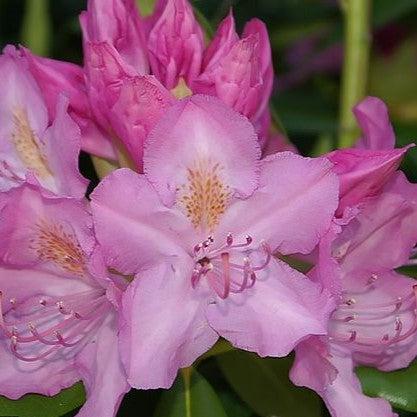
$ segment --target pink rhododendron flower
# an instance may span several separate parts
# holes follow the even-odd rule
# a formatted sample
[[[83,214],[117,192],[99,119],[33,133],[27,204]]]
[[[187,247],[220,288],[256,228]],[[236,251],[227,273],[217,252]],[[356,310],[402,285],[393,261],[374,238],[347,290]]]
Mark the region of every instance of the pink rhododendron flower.
[[[386,371],[407,367],[417,354],[417,290],[416,281],[393,270],[407,263],[417,240],[417,190],[415,185],[409,183],[402,173],[396,173],[379,196],[368,199],[361,212],[347,224],[336,226],[329,243],[322,244],[318,263],[312,273],[312,278],[321,281],[339,302],[331,317],[328,337],[313,337],[296,347],[296,359],[291,375],[292,382],[312,388],[322,396],[334,417],[373,416],[394,416],[389,403],[382,399],[372,399],[363,395],[360,384],[352,370],[358,365],[368,365]]]
[[[4,54],[0,56],[0,75],[3,82],[3,95],[0,104],[0,191],[6,191],[25,182],[38,185],[46,192],[53,195],[83,197],[87,186],[87,182],[78,171],[78,159],[80,148],[80,133],[78,127],[69,116],[67,112],[68,102],[65,97],[60,96],[55,104],[55,116],[50,126],[48,122],[48,112],[40,90],[27,68],[26,64],[12,47],[8,47]]]
[[[373,97],[367,97],[354,108],[354,113],[363,132],[363,136],[358,142],[355,148],[335,150],[325,156],[334,163],[334,171],[340,177],[340,202],[337,214],[341,215],[346,208],[354,206],[367,196],[373,196],[378,194],[397,169],[406,151],[414,145],[409,145],[403,148],[395,149],[395,135],[389,119],[387,107],[380,99]]]
[[[119,357],[117,338],[116,303],[121,291],[106,275],[99,252],[95,248],[95,241],[92,231],[92,220],[83,202],[65,198],[47,198],[31,185],[24,185],[2,194],[7,196],[7,201],[1,211],[0,276],[0,394],[15,400],[27,393],[39,393],[45,395],[53,395],[82,379],[86,388],[87,400],[77,417],[114,416],[123,396],[129,389]]]
[[[262,145],[267,141],[271,124],[269,114],[268,103],[272,89],[273,74],[270,45],[265,25],[255,18],[246,25],[241,40],[237,35],[232,14],[223,21],[210,45],[205,49],[202,30],[195,18],[191,5],[185,0],[160,0],[156,6],[154,14],[145,22],[139,15],[132,0],[95,1],[89,0],[87,11],[81,17],[84,40],[85,66],[87,89],[92,111],[100,127],[121,140],[138,170],[142,171],[143,141],[167,106],[172,104],[174,97],[180,98],[197,92],[217,96],[230,106],[249,118],[255,126]],[[140,84],[135,89],[131,84]]]
[[[277,252],[282,254],[309,253],[327,230],[337,204],[338,184],[330,163],[324,159],[309,159],[290,153],[282,153],[260,160],[260,149],[253,127],[247,120],[214,97],[195,95],[171,107],[157,124],[145,143],[145,175],[140,175],[128,169],[118,170],[107,176],[92,194],[92,208],[97,235],[107,266],[121,273],[135,276],[122,298],[120,349],[130,385],[142,388],[170,387],[179,368],[191,365],[196,358],[211,347],[221,335],[238,347],[266,355],[283,356],[288,354],[296,344],[309,335],[326,333],[328,314],[334,307],[327,293],[304,276],[273,256]]]

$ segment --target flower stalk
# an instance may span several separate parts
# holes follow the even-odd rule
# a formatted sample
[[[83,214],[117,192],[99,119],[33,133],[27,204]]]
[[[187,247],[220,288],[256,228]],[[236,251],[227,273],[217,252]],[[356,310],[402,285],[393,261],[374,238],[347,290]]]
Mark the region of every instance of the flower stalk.
[[[345,53],[342,73],[340,105],[339,138],[339,147],[351,147],[357,136],[357,126],[351,109],[365,96],[366,92],[368,74],[371,39],[370,26],[371,0],[344,0],[341,5],[344,13],[345,31],[344,41]]]

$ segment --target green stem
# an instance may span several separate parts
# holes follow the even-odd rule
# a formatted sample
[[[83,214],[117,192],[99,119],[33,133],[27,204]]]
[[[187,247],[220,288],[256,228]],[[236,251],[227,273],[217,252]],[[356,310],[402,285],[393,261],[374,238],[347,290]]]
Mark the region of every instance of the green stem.
[[[22,43],[29,48],[35,53],[39,55],[47,56],[50,51],[50,40],[52,37],[52,31],[49,10],[49,0],[26,0],[25,7],[25,12],[22,24],[21,35]]]
[[[365,95],[368,75],[369,57],[371,38],[370,28],[371,0],[342,0],[342,6],[344,13],[345,31],[344,42],[345,52],[342,79],[340,106],[340,118],[339,147],[351,147],[357,136],[357,129],[355,120],[352,111],[353,106],[357,104]]]
[[[184,382],[185,402],[186,417],[190,417],[192,416],[191,411],[191,395],[190,391],[191,385],[191,379],[192,367],[188,367],[190,368],[183,368],[181,371]]]

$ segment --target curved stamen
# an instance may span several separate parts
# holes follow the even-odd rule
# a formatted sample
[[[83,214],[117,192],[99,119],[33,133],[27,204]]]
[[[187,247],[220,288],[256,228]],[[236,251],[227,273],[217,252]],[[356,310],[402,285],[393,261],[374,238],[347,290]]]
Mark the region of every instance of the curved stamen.
[[[84,340],[105,318],[111,307],[104,293],[104,289],[94,290],[72,295],[59,300],[49,299],[45,297],[38,300],[30,299],[20,304],[15,303],[13,310],[13,319],[9,318],[8,313],[4,315],[2,309],[2,294],[0,291],[0,329],[11,342],[11,351],[20,360],[30,362],[40,360],[54,353],[59,347],[70,348],[74,347]],[[27,356],[18,348],[19,344],[39,353],[34,356]],[[52,346],[52,349],[42,350],[42,346]],[[30,321],[24,320],[24,316],[30,316]],[[16,314],[21,317],[15,320],[14,318]],[[9,319],[6,322],[5,317]]]
[[[229,233],[226,238],[226,243],[219,248],[212,250],[208,250],[214,242],[214,238],[210,236],[208,239],[195,246],[194,249],[196,264],[191,276],[191,283],[194,289],[203,275],[207,276],[209,284],[219,297],[223,299],[228,297],[230,293],[238,293],[252,287],[257,279],[256,272],[263,270],[269,263],[272,257],[271,251],[265,242],[260,243],[260,248],[265,252],[266,256],[263,262],[259,265],[252,266],[249,256],[244,256],[243,261],[243,265],[230,261],[231,254],[235,253],[241,256],[243,247],[253,251],[258,250],[249,248],[253,241],[252,237],[248,235],[245,238],[245,242],[235,244],[233,236]],[[239,272],[240,279],[236,281],[236,276],[233,271]]]
[[[385,303],[371,304],[362,304],[357,305],[354,303],[349,307],[354,306],[354,314],[343,317],[338,317],[338,314],[345,311],[346,305],[339,308],[330,320],[337,326],[331,331],[330,339],[340,343],[352,343],[359,347],[381,347],[386,348],[392,345],[406,340],[417,332],[417,285],[414,285],[410,294],[404,297],[398,297],[397,300]],[[385,330],[388,318],[394,319],[393,328],[393,334],[384,333],[379,337],[371,337],[358,334],[358,329],[364,328],[373,329],[381,327],[381,330]],[[347,335],[340,332],[340,326],[348,325],[356,325],[356,329],[349,330]],[[400,315],[407,315],[409,321],[412,314],[412,322],[407,330],[404,329],[404,320]],[[396,309],[389,311],[378,311],[378,309],[385,309],[394,305]]]

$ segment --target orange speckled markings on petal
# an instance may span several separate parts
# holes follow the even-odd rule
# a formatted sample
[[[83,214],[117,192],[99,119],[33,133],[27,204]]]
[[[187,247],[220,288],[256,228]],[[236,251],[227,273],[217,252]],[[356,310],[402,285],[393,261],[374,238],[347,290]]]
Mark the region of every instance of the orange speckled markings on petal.
[[[65,231],[62,225],[51,224],[44,221],[36,225],[36,235],[31,242],[31,248],[36,251],[40,260],[53,262],[65,271],[79,275],[83,275],[85,268],[85,255],[73,233]]]
[[[52,176],[52,175],[48,166],[45,158],[42,154],[38,144],[36,136],[30,125],[26,111],[24,109],[18,108],[13,112],[14,130],[12,134],[12,139],[19,157],[25,166],[41,178]]]
[[[221,216],[225,211],[230,195],[230,190],[228,186],[223,183],[220,176],[221,170],[221,166],[217,163],[211,163],[208,161],[198,161],[193,168],[187,168],[187,175],[188,183],[182,187],[182,191],[179,201],[185,208],[187,216],[191,221],[195,228],[201,227],[202,230],[211,231],[218,225]]]

